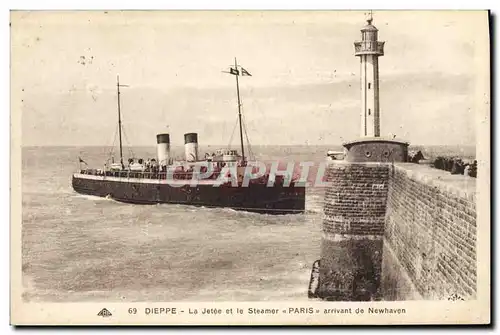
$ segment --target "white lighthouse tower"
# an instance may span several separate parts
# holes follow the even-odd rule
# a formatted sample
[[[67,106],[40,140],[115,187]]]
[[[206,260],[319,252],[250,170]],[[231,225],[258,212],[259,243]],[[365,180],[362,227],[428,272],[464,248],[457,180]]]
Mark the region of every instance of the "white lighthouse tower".
[[[361,41],[355,42],[355,56],[360,56],[361,80],[361,137],[380,137],[380,121],[379,98],[379,68],[378,57],[384,55],[384,42],[378,41],[378,29],[372,24],[373,18],[371,12],[366,24],[361,30]]]

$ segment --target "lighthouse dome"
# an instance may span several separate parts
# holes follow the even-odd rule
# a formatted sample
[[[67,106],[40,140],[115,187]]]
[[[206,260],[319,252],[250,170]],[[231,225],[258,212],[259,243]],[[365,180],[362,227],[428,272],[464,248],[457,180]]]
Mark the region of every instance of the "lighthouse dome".
[[[368,21],[368,24],[364,26],[364,27],[360,30],[364,32],[365,31],[372,31],[377,32],[378,30],[375,26],[371,24],[371,21]]]

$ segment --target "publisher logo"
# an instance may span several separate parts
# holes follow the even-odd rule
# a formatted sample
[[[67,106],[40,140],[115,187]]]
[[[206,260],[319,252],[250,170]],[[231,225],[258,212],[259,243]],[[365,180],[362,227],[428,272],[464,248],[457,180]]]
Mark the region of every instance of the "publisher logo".
[[[96,315],[103,317],[108,317],[112,316],[112,313],[108,310],[105,308],[104,308]]]

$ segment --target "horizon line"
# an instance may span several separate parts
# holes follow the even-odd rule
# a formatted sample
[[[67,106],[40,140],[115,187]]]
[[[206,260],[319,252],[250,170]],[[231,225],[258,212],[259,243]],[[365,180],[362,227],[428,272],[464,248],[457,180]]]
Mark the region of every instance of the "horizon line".
[[[50,147],[116,147],[112,145],[110,145],[78,144],[80,145],[68,144],[61,145],[49,144],[43,145],[21,145],[22,148]],[[344,146],[341,142],[340,144],[252,144],[252,146],[314,146],[318,147],[325,146],[323,147],[334,146]],[[420,144],[414,144],[410,143],[410,147],[413,146],[461,146],[476,147],[477,144]],[[231,147],[227,145],[213,144],[198,144],[200,146],[211,146],[224,148]],[[125,145],[122,147],[156,147],[156,144],[152,145]],[[184,147],[184,144],[171,144],[171,147]],[[239,147],[239,145],[232,145],[235,147]]]

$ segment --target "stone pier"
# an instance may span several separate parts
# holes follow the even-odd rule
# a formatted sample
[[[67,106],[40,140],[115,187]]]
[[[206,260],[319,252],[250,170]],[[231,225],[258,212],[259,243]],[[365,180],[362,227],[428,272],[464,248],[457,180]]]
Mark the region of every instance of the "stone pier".
[[[476,229],[475,178],[459,175],[452,175],[448,172],[417,164],[405,163],[339,161],[330,164],[328,178],[331,184],[325,196],[323,231],[318,296],[327,300],[355,301],[372,300],[445,299],[455,298],[467,300],[476,298]]]

